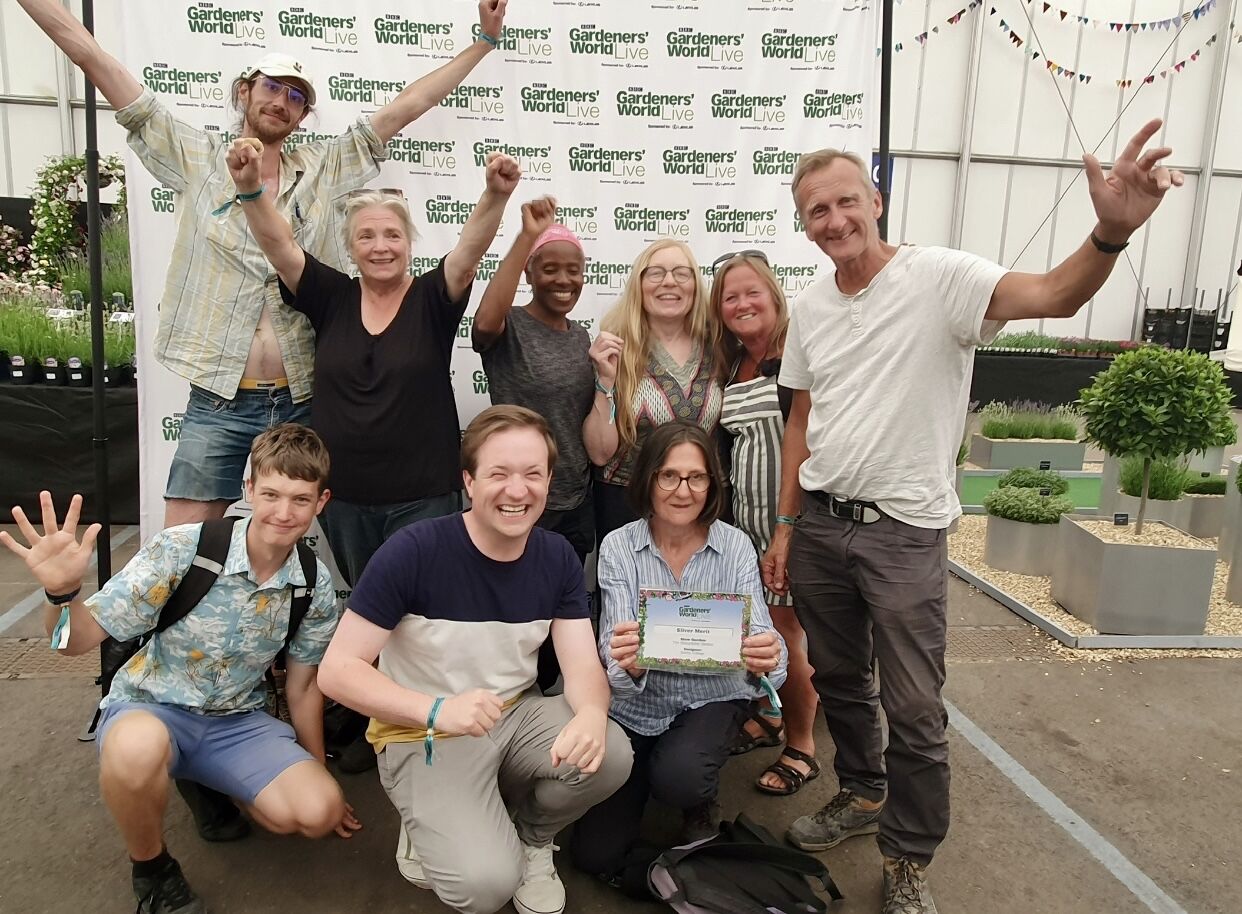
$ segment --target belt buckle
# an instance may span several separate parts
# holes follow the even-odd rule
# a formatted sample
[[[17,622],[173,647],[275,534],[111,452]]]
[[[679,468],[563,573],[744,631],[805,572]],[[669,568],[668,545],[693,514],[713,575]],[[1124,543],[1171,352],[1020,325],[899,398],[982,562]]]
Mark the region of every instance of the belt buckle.
[[[853,512],[853,520],[857,522],[861,521],[863,514],[863,507],[859,503],[855,502],[852,504]]]

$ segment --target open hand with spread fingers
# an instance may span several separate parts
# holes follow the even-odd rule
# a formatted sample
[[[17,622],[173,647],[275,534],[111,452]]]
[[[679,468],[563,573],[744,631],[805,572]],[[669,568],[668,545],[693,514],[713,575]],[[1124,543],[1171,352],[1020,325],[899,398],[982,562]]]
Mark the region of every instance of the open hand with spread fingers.
[[[1089,154],[1083,156],[1091,199],[1099,222],[1098,237],[1110,244],[1121,244],[1152,215],[1169,189],[1184,185],[1184,176],[1181,171],[1164,166],[1161,162],[1172,154],[1172,148],[1164,146],[1144,149],[1145,145],[1163,125],[1161,119],[1152,119],[1131,138],[1106,176],[1096,156]]]
[[[90,525],[78,541],[77,531],[82,505],[82,495],[75,494],[66,513],[63,526],[59,525],[50,492],[43,490],[40,496],[44,532],[40,536],[20,507],[13,507],[12,514],[19,531],[29,545],[21,546],[8,532],[0,532],[0,542],[23,560],[31,573],[47,592],[54,595],[70,594],[80,588],[93,554],[96,539],[101,529],[98,523]]]

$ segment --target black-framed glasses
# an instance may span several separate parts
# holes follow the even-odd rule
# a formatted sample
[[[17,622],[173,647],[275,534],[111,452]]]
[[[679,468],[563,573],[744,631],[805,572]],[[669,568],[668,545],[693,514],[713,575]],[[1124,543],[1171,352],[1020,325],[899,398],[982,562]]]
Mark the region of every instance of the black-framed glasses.
[[[287,97],[290,104],[296,108],[305,108],[309,103],[309,98],[303,90],[292,85],[265,75],[262,79],[262,86],[271,94],[278,95],[283,92]]]
[[[741,250],[743,251],[728,252],[722,255],[712,262],[711,267],[711,273],[714,274],[720,266],[738,257],[754,257],[761,260],[766,266],[770,266],[770,262],[766,253],[761,250],[755,249]]]
[[[665,469],[657,472],[655,479],[658,485],[662,490],[670,492],[676,491],[684,480],[692,493],[705,493],[710,487],[711,478],[708,473],[699,472],[683,475],[672,469]]]
[[[680,266],[669,269],[662,266],[648,266],[640,272],[640,279],[657,284],[662,283],[670,272],[677,283],[684,285],[693,282],[695,276],[693,269],[687,266]]]

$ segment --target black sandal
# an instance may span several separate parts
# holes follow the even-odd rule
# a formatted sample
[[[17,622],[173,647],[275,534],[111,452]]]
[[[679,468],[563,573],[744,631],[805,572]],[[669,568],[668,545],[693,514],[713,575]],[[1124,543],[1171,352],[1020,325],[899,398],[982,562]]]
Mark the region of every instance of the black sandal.
[[[779,796],[788,796],[796,793],[806,784],[818,777],[821,769],[816,758],[795,748],[784,746],[781,755],[808,765],[809,771],[804,773],[778,760],[769,766],[755,783],[756,788],[761,792]],[[773,773],[786,782],[784,788],[773,788],[763,783],[763,777],[769,773]]]
[[[784,737],[784,730],[783,723],[773,723],[762,713],[757,703],[753,703],[747,720],[756,722],[764,732],[764,735],[756,736],[748,732],[745,727],[745,723],[741,726],[730,748],[730,755],[741,755],[758,748],[767,748],[781,745]]]

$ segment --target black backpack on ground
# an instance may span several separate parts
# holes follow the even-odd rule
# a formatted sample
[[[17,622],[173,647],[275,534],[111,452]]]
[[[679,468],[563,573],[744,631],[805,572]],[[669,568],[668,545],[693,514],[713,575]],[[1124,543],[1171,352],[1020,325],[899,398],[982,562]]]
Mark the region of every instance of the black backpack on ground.
[[[123,643],[110,639],[105,643],[100,684],[104,695],[108,695],[115,673],[148,642],[154,634],[161,633],[186,617],[207,594],[216,581],[226,560],[237,516],[209,520],[203,523],[195,556],[189,568],[160,611],[156,626],[151,631]],[[289,625],[282,654],[292,640],[309,609],[317,574],[316,556],[311,548],[299,540],[296,547],[307,586],[293,588]]]
[[[671,849],[659,855],[648,869],[648,884],[653,895],[681,914],[825,914],[828,904],[812,887],[813,880],[835,901],[843,897],[824,864],[810,854],[782,845],[766,830],[741,813],[733,822],[722,822],[717,835],[703,841]]]

